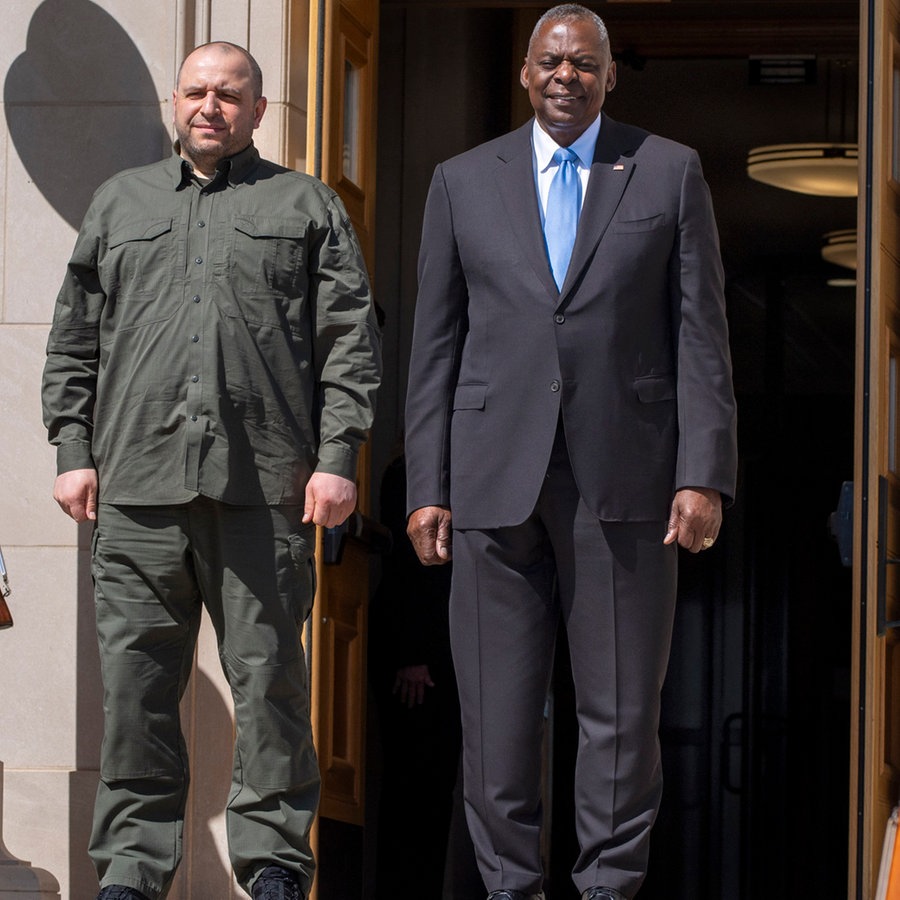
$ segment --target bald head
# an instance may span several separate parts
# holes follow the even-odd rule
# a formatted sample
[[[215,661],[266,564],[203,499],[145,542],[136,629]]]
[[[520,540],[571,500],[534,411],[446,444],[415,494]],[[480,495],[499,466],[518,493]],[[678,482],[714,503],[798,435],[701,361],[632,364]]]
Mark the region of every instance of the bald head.
[[[254,57],[245,49],[236,44],[225,41],[215,41],[198,46],[183,61],[178,72],[176,84],[180,84],[185,65],[197,53],[212,54],[220,53],[224,56],[238,54],[246,64],[254,100],[258,100],[263,95],[263,81],[261,69]]]

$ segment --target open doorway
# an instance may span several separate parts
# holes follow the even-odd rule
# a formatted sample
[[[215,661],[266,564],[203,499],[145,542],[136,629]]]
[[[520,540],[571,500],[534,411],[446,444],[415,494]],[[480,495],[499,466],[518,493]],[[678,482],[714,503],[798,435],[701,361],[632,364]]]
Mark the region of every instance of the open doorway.
[[[792,13],[809,26],[794,52],[814,56],[808,84],[752,84],[749,56],[771,53],[777,34],[760,29],[738,47],[721,45],[722,21],[694,22],[693,50],[665,50],[665,23],[646,21],[657,55],[628,46],[619,56],[619,81],[604,108],[610,115],[698,148],[720,225],[739,410],[741,465],[739,495],[716,549],[701,560],[683,557],[673,656],[665,690],[661,733],[666,783],[663,806],[653,841],[651,873],[640,897],[704,899],[846,895],[849,748],[851,581],[829,532],[828,517],[853,469],[854,288],[828,286],[828,280],[853,274],[825,263],[819,253],[824,234],[856,223],[856,201],[803,196],[758,184],[745,175],[746,154],[754,146],[822,138],[835,123],[834,71],[840,70],[847,98],[856,98],[856,44],[849,18],[839,45],[833,28],[825,54],[804,3]],[[373,474],[382,471],[399,432],[415,295],[415,263],[424,198],[434,164],[523,122],[516,75],[535,11],[387,2],[381,9],[377,289],[385,310],[386,379],[373,453]],[[548,900],[576,897],[567,874],[574,857],[565,774],[571,741],[564,665],[554,697],[554,767]],[[617,18],[640,4],[616,4],[602,10],[616,48]],[[667,25],[677,24],[678,3],[672,3]]]

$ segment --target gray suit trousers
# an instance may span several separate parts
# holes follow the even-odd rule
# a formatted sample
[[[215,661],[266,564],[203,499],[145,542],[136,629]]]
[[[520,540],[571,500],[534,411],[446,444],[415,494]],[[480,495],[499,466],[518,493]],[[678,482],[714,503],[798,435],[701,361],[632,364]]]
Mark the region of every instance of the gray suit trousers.
[[[667,522],[603,522],[588,511],[578,492],[560,429],[539,499],[531,516],[520,525],[489,530],[454,531],[454,566],[451,605],[451,636],[463,718],[466,812],[486,890],[505,888],[531,893],[541,890],[541,759],[545,709],[557,626],[562,620],[567,630],[574,680],[579,733],[575,785],[576,827],[581,850],[572,875],[579,892],[597,884],[612,887],[632,898],[646,874],[650,831],[660,803],[662,780],[658,736],[660,693],[668,660],[675,604],[677,556],[675,547],[662,545]]]

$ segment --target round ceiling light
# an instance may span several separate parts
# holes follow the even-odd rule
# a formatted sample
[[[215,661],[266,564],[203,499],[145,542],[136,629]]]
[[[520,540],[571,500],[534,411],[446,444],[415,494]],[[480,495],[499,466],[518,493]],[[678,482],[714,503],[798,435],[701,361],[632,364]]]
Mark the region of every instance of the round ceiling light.
[[[857,266],[857,234],[856,229],[843,229],[829,232],[823,236],[824,243],[821,249],[822,258],[827,262],[851,269],[856,270]]]
[[[762,146],[753,149],[748,153],[747,171],[749,176],[755,180],[780,188],[809,195],[837,197],[855,197],[858,193],[858,145],[847,143],[820,143],[813,142]]]

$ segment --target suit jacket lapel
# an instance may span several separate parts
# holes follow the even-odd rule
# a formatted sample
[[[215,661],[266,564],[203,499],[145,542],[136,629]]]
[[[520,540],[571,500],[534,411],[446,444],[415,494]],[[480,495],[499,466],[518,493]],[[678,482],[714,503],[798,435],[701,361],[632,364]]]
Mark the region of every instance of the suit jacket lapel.
[[[621,155],[628,150],[634,149],[628,142],[623,140],[622,130],[615,121],[604,115],[591,168],[591,172],[579,222],[571,260],[563,286],[558,298],[561,303],[578,282],[604,234],[630,180],[634,166],[634,161]]]
[[[629,182],[634,168],[634,161],[623,154],[635,149],[633,138],[614,120],[604,115],[596,147],[572,256],[562,291],[558,290],[549,266],[535,185],[531,134],[533,120],[508,135],[508,139],[498,152],[497,186],[505,208],[510,227],[523,253],[554,304],[561,304],[577,284],[603,236]]]
[[[549,266],[542,228],[534,177],[534,166],[531,139],[532,119],[527,124],[509,135],[509,139],[498,153],[500,163],[497,168],[497,186],[505,208],[509,225],[523,252],[523,256],[531,266],[553,302],[557,302],[559,294]]]

